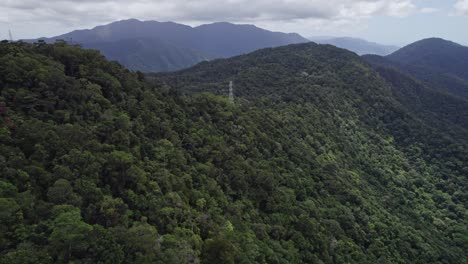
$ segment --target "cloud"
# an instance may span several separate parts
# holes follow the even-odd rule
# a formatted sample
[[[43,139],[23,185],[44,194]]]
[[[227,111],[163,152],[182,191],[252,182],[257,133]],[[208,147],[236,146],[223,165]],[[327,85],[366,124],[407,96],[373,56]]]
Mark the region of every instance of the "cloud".
[[[468,0],[458,0],[455,5],[456,14],[459,15],[468,15]]]
[[[53,19],[71,23],[85,19],[112,20],[124,17],[131,17],[161,20],[188,20],[192,21],[247,20],[280,20],[303,19],[337,19],[363,17],[380,14],[380,15],[403,16],[413,11],[415,7],[411,0],[255,0],[228,0],[224,1],[212,0],[137,0],[130,1],[124,0],[106,0],[102,1],[80,0],[24,0],[20,1],[14,0],[3,0],[0,6],[1,11],[14,11],[14,13],[22,13],[26,16],[19,17],[15,16],[9,16],[10,21],[19,21],[32,18],[40,20]],[[1,12],[8,15],[9,13]]]
[[[418,10],[412,0],[226,0],[222,1],[216,0],[112,0],[2,0],[0,4],[0,13],[6,14],[0,18],[0,23],[6,23],[23,26],[29,24],[39,27],[43,25],[54,25],[58,28],[86,27],[128,18],[134,18],[145,20],[188,22],[200,23],[218,21],[241,22],[264,24],[269,23],[291,23],[297,21],[302,21],[312,25],[319,25],[330,24],[334,25],[349,24],[377,15],[395,16],[397,17],[406,16]]]

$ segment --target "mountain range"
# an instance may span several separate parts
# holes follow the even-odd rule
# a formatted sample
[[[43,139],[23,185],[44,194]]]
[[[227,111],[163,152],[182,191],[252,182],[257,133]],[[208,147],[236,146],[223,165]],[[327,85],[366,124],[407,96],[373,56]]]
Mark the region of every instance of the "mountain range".
[[[141,21],[134,19],[115,22],[107,25],[99,26],[89,30],[78,30],[62,35],[50,38],[43,38],[39,39],[51,43],[60,39],[75,44],[79,44],[86,48],[97,49],[109,59],[118,61],[131,70],[136,70],[147,72],[170,71],[189,67],[199,62],[216,58],[229,57],[246,53],[259,49],[309,41],[297,34],[289,34],[268,31],[251,25],[239,25],[222,22],[192,27],[171,22]]]

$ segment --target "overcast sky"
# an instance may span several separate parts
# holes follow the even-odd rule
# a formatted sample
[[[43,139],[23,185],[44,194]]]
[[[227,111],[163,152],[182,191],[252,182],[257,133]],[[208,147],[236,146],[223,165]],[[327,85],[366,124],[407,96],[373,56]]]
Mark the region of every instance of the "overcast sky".
[[[306,37],[311,36],[353,36],[387,44],[403,45],[419,39],[433,36],[444,38],[468,45],[468,0],[102,0],[0,0],[0,39],[7,39],[10,28],[15,39],[45,37],[49,37],[66,33],[72,30],[88,28],[122,19],[135,18],[142,20],[172,21],[193,25],[222,21],[253,24],[270,30],[299,33]]]

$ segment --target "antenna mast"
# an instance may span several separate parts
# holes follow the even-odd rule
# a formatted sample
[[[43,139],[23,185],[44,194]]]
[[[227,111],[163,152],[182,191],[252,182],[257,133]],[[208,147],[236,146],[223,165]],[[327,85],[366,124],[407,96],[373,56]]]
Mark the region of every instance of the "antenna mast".
[[[11,30],[9,28],[9,36],[10,42],[13,42],[13,38]]]
[[[234,94],[233,81],[230,81],[229,86],[229,101],[230,103],[234,103]]]

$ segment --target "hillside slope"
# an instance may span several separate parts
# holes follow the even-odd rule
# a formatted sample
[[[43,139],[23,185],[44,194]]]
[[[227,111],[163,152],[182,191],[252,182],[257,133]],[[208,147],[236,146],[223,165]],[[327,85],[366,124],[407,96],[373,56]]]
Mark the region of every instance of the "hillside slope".
[[[54,45],[9,44],[0,42],[0,171],[1,263],[369,263],[466,263],[467,241],[467,146],[463,138],[449,136],[428,125],[392,96],[392,86],[355,54],[333,47],[307,44],[263,50],[231,59],[204,63],[182,72],[151,77],[153,84],[145,83],[141,74],[132,73],[115,63],[108,62],[97,52],[58,43]],[[229,80],[235,80],[236,104],[229,104],[223,92]],[[218,92],[222,97],[206,92],[192,96],[194,90]]]
[[[468,101],[455,95],[439,91],[431,87],[427,86],[422,82],[393,68],[377,66],[375,69],[388,83],[392,85],[392,94],[396,99],[413,113],[424,120],[430,127],[437,127],[443,131],[449,126],[452,130],[445,132],[448,134],[458,131],[459,135],[455,138],[466,138],[462,133],[467,133],[468,123]]]

